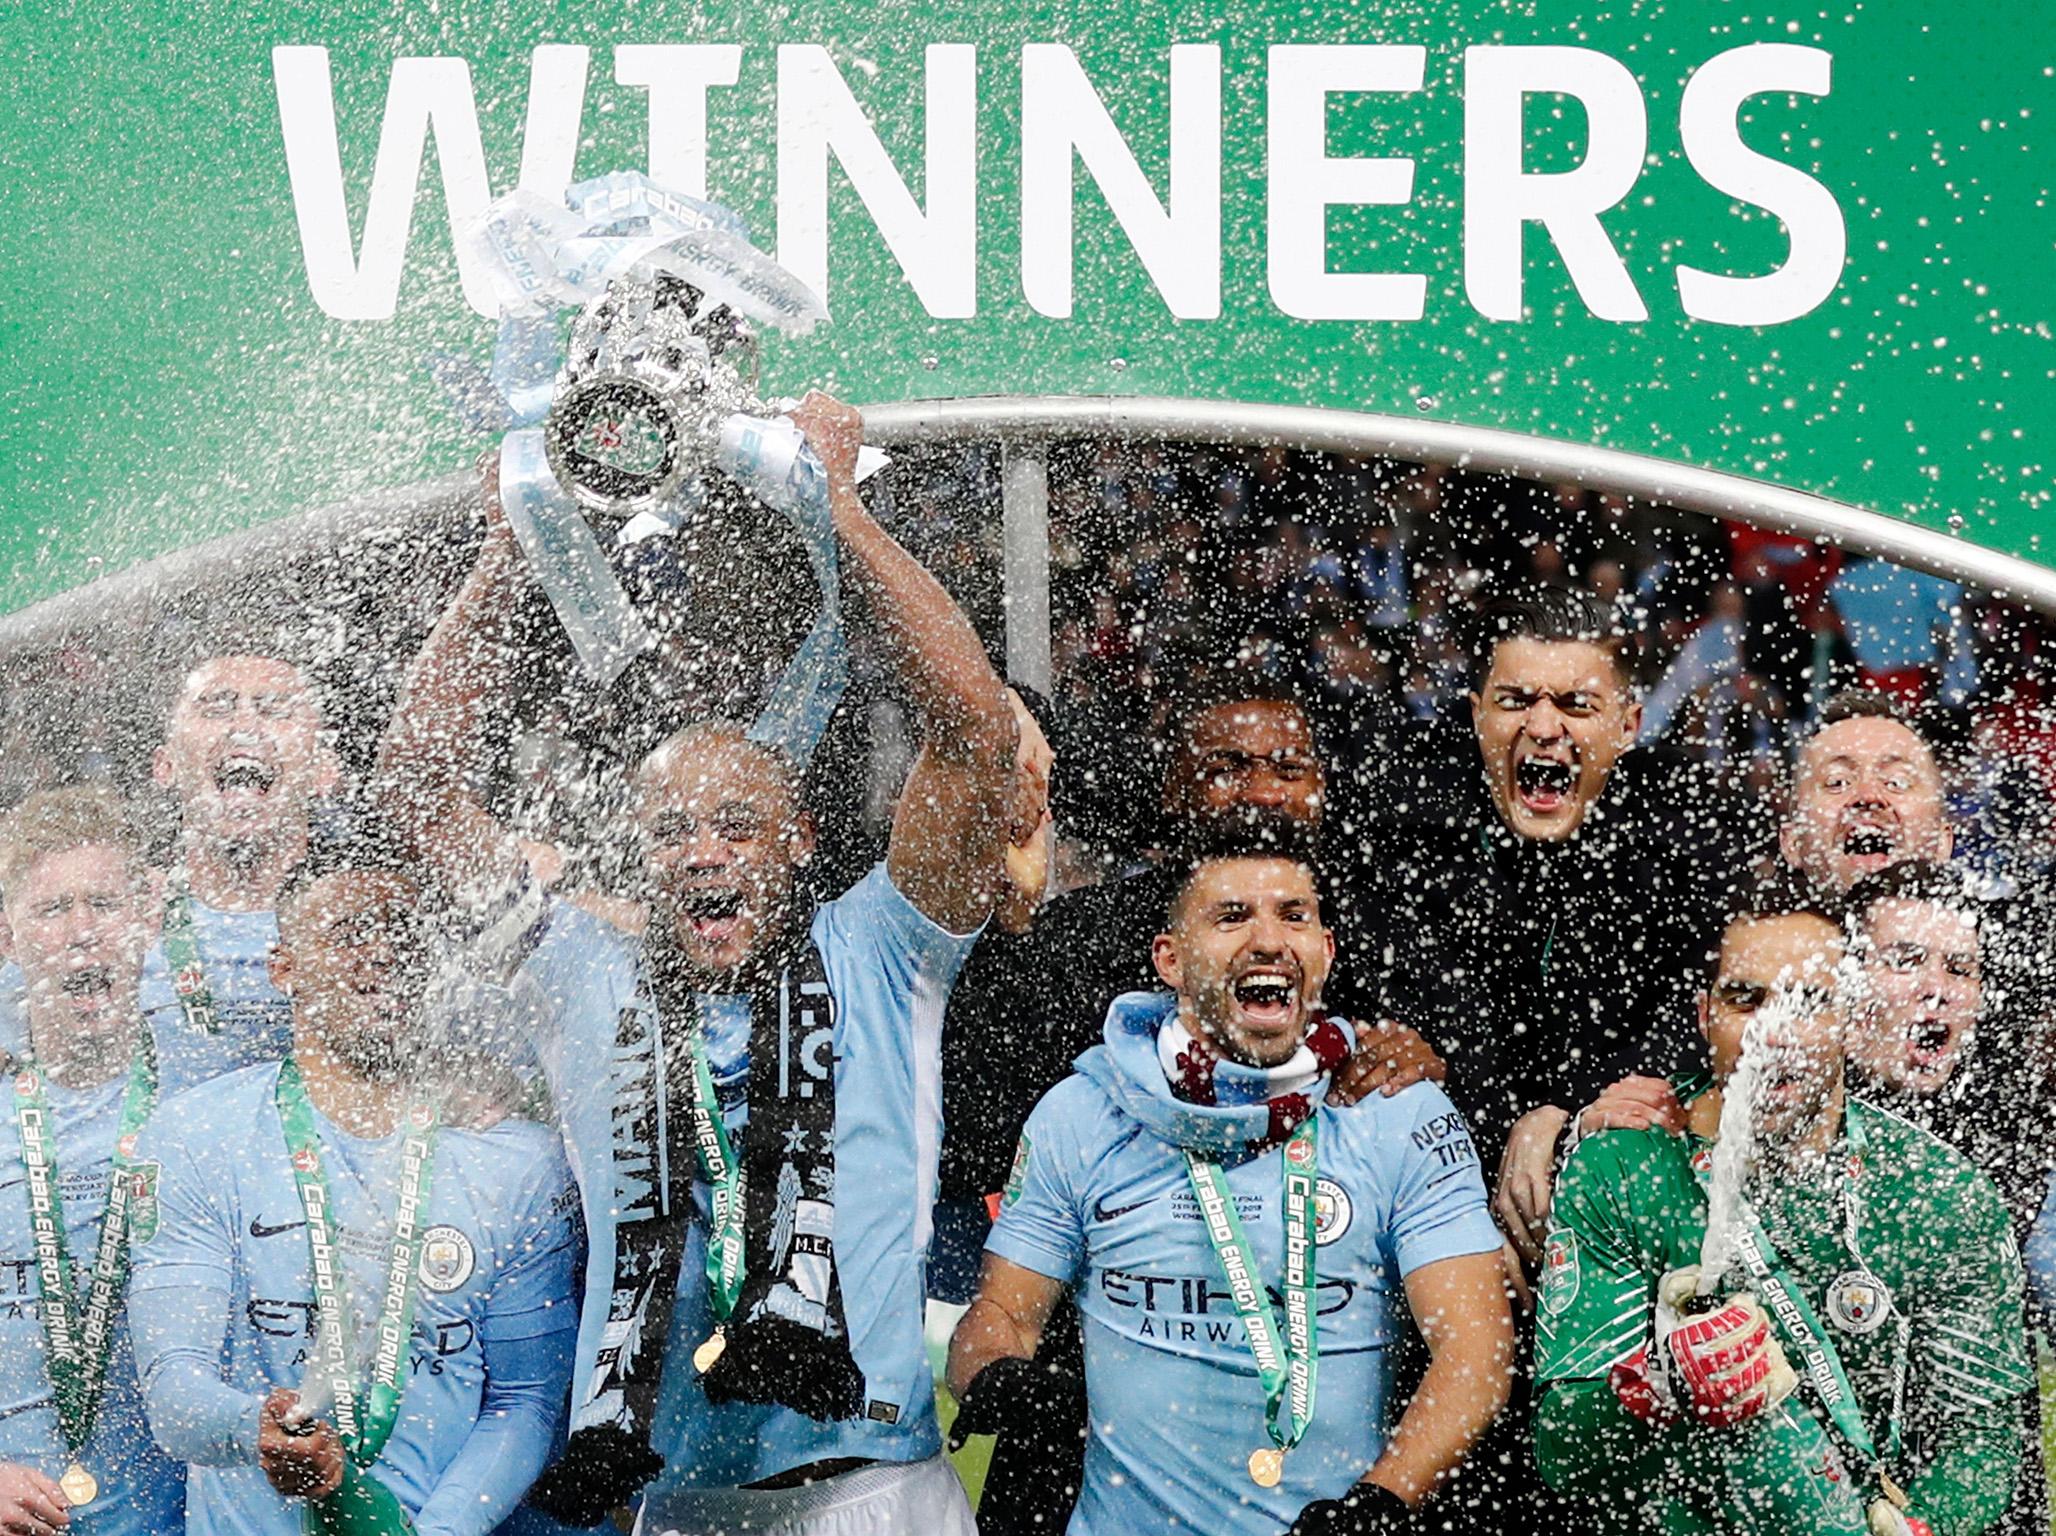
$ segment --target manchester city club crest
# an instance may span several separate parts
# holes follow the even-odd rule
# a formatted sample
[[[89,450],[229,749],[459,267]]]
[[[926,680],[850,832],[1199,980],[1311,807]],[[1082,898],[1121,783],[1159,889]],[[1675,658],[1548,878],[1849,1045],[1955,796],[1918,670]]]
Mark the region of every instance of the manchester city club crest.
[[[1851,1270],[1840,1275],[1829,1286],[1825,1297],[1826,1309],[1832,1322],[1841,1331],[1854,1335],[1868,1334],[1883,1324],[1891,1308],[1889,1292],[1876,1277],[1863,1270]]]
[[[1327,1246],[1346,1234],[1353,1220],[1353,1207],[1347,1192],[1331,1178],[1323,1177],[1317,1180],[1315,1196],[1315,1229],[1317,1246]]]
[[[476,1263],[475,1249],[467,1235],[451,1225],[438,1225],[428,1229],[423,1235],[418,1269],[421,1282],[430,1292],[445,1293],[455,1290],[472,1276]]]

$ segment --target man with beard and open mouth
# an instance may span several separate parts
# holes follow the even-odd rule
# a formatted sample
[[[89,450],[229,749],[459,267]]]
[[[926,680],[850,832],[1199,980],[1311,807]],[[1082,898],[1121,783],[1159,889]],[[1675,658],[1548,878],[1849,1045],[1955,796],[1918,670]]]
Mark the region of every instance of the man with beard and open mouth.
[[[1023,933],[988,933],[970,959],[950,1002],[946,1027],[942,1193],[948,1203],[942,1235],[955,1246],[938,1268],[963,1272],[951,1301],[968,1300],[971,1268],[989,1222],[986,1206],[1008,1179],[1011,1150],[1039,1098],[1070,1074],[1071,1063],[1094,1043],[1115,997],[1156,985],[1150,947],[1183,871],[1172,856],[1054,898]],[[1307,708],[1293,692],[1244,667],[1185,688],[1175,710],[1159,787],[1160,842],[1171,855],[1215,824],[1276,821],[1317,836],[1327,820],[1329,774]],[[977,1515],[982,1536],[1031,1536],[1060,1528],[1069,1517],[1082,1480],[1086,1444],[1082,1342],[1077,1312],[1066,1300],[1039,1331],[1037,1364],[1073,1387],[1062,1410],[1005,1425],[994,1445]],[[1339,1103],[1441,1077],[1441,1062],[1415,1031],[1383,1021],[1356,1025],[1357,1052],[1339,1074],[1330,1099]],[[1340,1016],[1368,1020],[1362,981],[1375,966],[1352,946],[1325,982],[1324,1004]],[[1322,895],[1332,913],[1356,893],[1346,879],[1331,882]],[[1358,928],[1346,910],[1337,927]]]
[[[132,1306],[136,1349],[152,1433],[166,1450],[189,1466],[187,1529],[201,1536],[290,1536],[320,1530],[484,1536],[507,1518],[548,1458],[570,1375],[575,1332],[579,1225],[572,1177],[555,1133],[520,1119],[473,1131],[449,1120],[425,1064],[431,1031],[424,1011],[432,942],[422,879],[370,825],[342,845],[319,844],[278,891],[279,934],[271,975],[293,1010],[289,1055],[230,1073],[164,1103],[142,1139],[142,1154],[160,1166],[154,1229],[135,1233]]]
[[[25,982],[26,1036],[1,1065],[11,1126],[0,1144],[0,1530],[146,1536],[182,1528],[184,1470],[150,1443],[127,1320],[125,1254],[129,1237],[146,1235],[156,1222],[156,1167],[136,1154],[135,1137],[154,1111],[158,1092],[157,1053],[141,1020],[138,989],[153,913],[141,843],[118,798],[103,788],[81,786],[35,793],[13,812],[0,832],[0,886]]]
[[[537,999],[538,1051],[580,1176],[591,1241],[569,1445],[531,1499],[557,1518],[585,1526],[637,1504],[642,1532],[917,1530],[943,1536],[971,1531],[969,1505],[942,1451],[923,1329],[925,1265],[940,1129],[940,1057],[943,1002],[998,892],[1017,748],[1014,715],[974,630],[939,585],[868,514],[855,489],[858,413],[814,394],[795,413],[826,469],[844,579],[862,591],[882,651],[913,710],[923,746],[898,803],[887,857],[840,897],[815,904],[804,885],[816,833],[792,762],[733,723],[710,721],[677,730],[632,771],[628,835],[637,839],[649,924],[639,939],[568,903],[540,899],[510,838],[472,794],[486,750],[481,711],[507,682],[509,612],[528,574],[489,484],[487,537],[473,571],[416,660],[381,755],[390,800],[452,888],[498,896],[479,905],[499,932],[522,932],[523,986]]]
[[[1625,1074],[1667,1075],[1698,1063],[1704,1048],[1688,1026],[1705,937],[1729,906],[1728,888],[1769,834],[1702,764],[1635,741],[1641,712],[1626,665],[1625,640],[1612,614],[1585,593],[1553,585],[1485,592],[1468,624],[1473,682],[1467,719],[1442,718],[1371,766],[1371,952],[1382,956],[1382,1011],[1423,1030],[1448,1061],[1447,1091],[1473,1127],[1484,1168],[1496,1171],[1495,1214],[1529,1272],[1540,1260],[1556,1151],[1574,1111]],[[1536,1483],[1521,1386],[1469,1476],[1479,1485],[1465,1492],[1485,1525],[1527,1522],[1552,1496]]]
[[[176,800],[180,829],[175,861],[165,875],[163,932],[147,963],[143,1003],[165,1048],[166,1093],[176,1092],[233,1069],[282,1057],[290,1037],[289,1007],[269,981],[268,955],[276,936],[275,900],[284,878],[306,855],[313,811],[336,790],[340,771],[314,687],[300,667],[278,656],[234,651],[204,659],[186,675],[171,708],[164,739],[152,757],[152,780]]]
[[[1663,1128],[1597,1131],[1575,1141],[1557,1188],[1537,1311],[1537,1456],[1550,1483],[1605,1505],[1609,1529],[1789,1536],[1977,1536],[2006,1509],[2018,1474],[2017,1409],[2031,1383],[2022,1318],[2020,1261],[1997,1190],[1966,1159],[1911,1123],[1848,1096],[1843,1075],[1848,983],[1841,926],[1827,914],[1775,894],[1727,923],[1698,1013],[1711,1053],[1716,1086],[1691,1100],[1685,1135]],[[1727,1241],[1707,1245],[1709,1221]],[[1719,1270],[1701,1285],[1703,1261]]]
[[[1066,1288],[1085,1317],[1085,1381],[1090,1437],[1072,1532],[1286,1530],[1294,1536],[1341,1536],[1438,1527],[1432,1500],[1504,1403],[1514,1354],[1500,1248],[1464,1122],[1432,1083],[1342,1109],[1326,1102],[1330,1078],[1353,1049],[1348,1031],[1318,1007],[1335,944],[1323,922],[1305,829],[1226,822],[1186,855],[1151,955],[1165,991],[1129,993],[1113,1002],[1097,1045],[1029,1117],[989,1243],[978,1295],[953,1337],[948,1377],[962,1405],[953,1435],[1031,1423],[1062,1409],[1059,1383],[1035,1360],[1038,1336]],[[1434,1357],[1412,1401],[1399,1404],[1391,1369],[1401,1292]]]

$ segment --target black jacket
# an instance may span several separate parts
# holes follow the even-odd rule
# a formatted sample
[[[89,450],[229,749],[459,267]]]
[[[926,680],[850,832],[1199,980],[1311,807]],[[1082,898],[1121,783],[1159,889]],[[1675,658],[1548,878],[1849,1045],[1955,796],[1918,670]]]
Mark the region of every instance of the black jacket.
[[[1365,913],[1376,923],[1380,994],[1385,1011],[1427,1034],[1449,1062],[1446,1090],[1470,1120],[1489,1174],[1515,1118],[1541,1104],[1580,1108],[1609,1083],[1630,1070],[1667,1076],[1703,1060],[1694,1001],[1733,895],[1747,888],[1753,863],[1771,848],[1767,815],[1722,787],[1700,764],[1643,747],[1623,756],[1577,835],[1559,844],[1531,843],[1510,834],[1492,806],[1469,724],[1445,719],[1402,741],[1370,795],[1363,862],[1378,888]]]

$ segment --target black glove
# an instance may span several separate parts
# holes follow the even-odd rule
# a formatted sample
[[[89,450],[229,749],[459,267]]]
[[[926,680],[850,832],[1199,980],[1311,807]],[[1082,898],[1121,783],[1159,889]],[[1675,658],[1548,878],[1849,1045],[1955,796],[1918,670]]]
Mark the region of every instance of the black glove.
[[[1411,1532],[1417,1529],[1413,1510],[1393,1492],[1375,1483],[1359,1482],[1342,1499],[1320,1499],[1307,1504],[1285,1536],[1388,1536],[1393,1533]]]
[[[560,1523],[583,1528],[594,1528],[614,1509],[633,1504],[643,1487],[662,1470],[664,1463],[645,1440],[608,1421],[574,1431],[561,1458],[537,1479],[524,1500]]]
[[[1033,1428],[1046,1430],[1050,1425],[1082,1422],[1085,1412],[1084,1382],[1066,1373],[1058,1373],[1028,1358],[1009,1355],[992,1361],[978,1373],[961,1401],[949,1433],[947,1449],[952,1453],[961,1448],[968,1437],[975,1434],[996,1434],[1008,1429]]]

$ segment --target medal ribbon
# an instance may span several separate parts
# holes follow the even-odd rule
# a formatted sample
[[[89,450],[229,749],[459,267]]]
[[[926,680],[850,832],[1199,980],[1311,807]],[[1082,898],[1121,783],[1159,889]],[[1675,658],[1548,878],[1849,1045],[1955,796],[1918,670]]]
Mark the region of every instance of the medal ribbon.
[[[1285,1316],[1283,1333],[1261,1282],[1259,1269],[1218,1163],[1188,1149],[1184,1156],[1210,1244],[1222,1269],[1266,1398],[1266,1426],[1273,1444],[1283,1453],[1298,1444],[1314,1419],[1317,1381],[1317,1327],[1314,1310],[1315,1265],[1316,1117],[1309,1116],[1295,1130],[1283,1149],[1283,1207],[1286,1247],[1283,1293]],[[1279,1427],[1289,1405],[1289,1427]]]
[[[745,1272],[745,1233],[742,1165],[734,1152],[725,1127],[702,1040],[695,1036],[690,1045],[694,1089],[690,1114],[698,1163],[710,1187],[712,1217],[705,1262],[710,1301],[717,1322],[725,1322],[731,1315],[742,1290]]]
[[[1767,1313],[1798,1356],[1804,1377],[1829,1418],[1832,1430],[1871,1472],[1890,1485],[1888,1461],[1897,1461],[1901,1452],[1900,1410],[1907,1364],[1908,1324],[1900,1316],[1895,1350],[1892,1401],[1887,1418],[1887,1455],[1881,1456],[1863,1418],[1860,1401],[1833,1344],[1773,1242],[1768,1238],[1750,1201],[1739,1200],[1734,1249]],[[1872,1275],[1857,1243],[1861,1203],[1856,1170],[1846,1168],[1841,1183],[1844,1246],[1859,1271]],[[1851,1160],[1860,1167],[1865,1145],[1861,1126],[1849,1120]]]
[[[175,869],[166,883],[160,943],[178,1004],[188,1028],[205,1035],[216,1035],[221,1027],[198,947],[191,898],[183,868]]]
[[[55,1142],[41,1072],[29,1064],[15,1076],[15,1118],[25,1169],[47,1347],[47,1368],[67,1449],[75,1458],[91,1435],[105,1387],[105,1370],[116,1314],[126,1289],[129,1272],[127,1236],[131,1210],[133,1160],[126,1152],[154,1109],[157,1087],[154,1049],[145,1026],[132,1064],[120,1114],[107,1199],[90,1279],[82,1302],[73,1290]]]
[[[322,1167],[319,1137],[300,1071],[290,1057],[281,1066],[275,1098],[307,1227],[311,1270],[319,1327],[312,1368],[331,1393],[337,1430],[353,1461],[361,1468],[374,1463],[393,1431],[404,1389],[400,1379],[414,1312],[420,1217],[425,1213],[434,1158],[437,1119],[431,1106],[411,1105],[402,1121],[401,1178],[375,1336],[376,1344],[367,1390],[359,1394],[355,1361],[356,1324],[331,1222],[334,1202]]]

